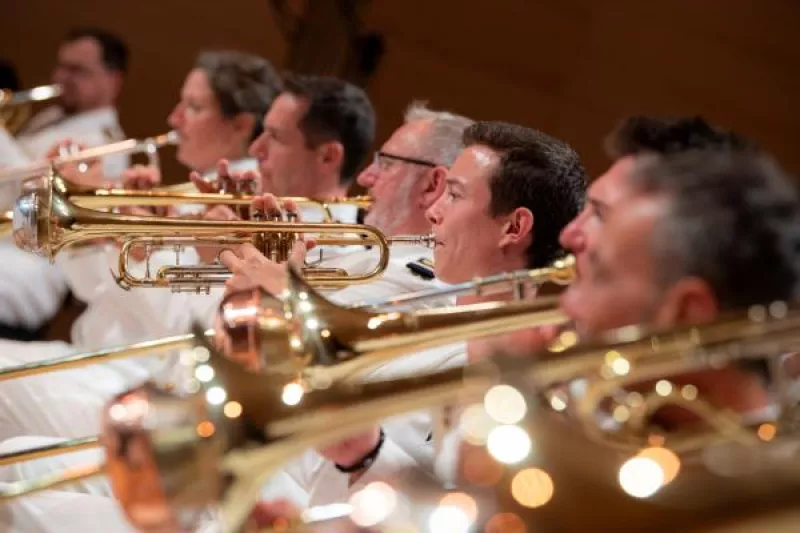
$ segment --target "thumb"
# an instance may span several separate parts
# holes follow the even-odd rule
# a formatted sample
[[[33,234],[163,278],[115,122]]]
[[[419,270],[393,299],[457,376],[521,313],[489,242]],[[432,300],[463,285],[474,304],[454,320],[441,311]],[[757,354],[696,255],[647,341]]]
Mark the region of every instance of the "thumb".
[[[189,176],[190,181],[192,182],[200,193],[212,193],[216,192],[216,188],[214,184],[210,183],[206,180],[197,172],[193,170]]]

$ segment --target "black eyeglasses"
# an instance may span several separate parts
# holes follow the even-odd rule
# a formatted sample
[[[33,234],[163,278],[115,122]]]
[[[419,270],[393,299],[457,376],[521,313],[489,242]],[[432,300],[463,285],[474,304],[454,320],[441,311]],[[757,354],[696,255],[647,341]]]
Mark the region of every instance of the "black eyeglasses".
[[[388,167],[388,161],[398,161],[406,163],[420,165],[433,168],[440,165],[433,162],[425,160],[402,156],[391,154],[381,151],[376,151],[374,154],[374,165],[381,170],[386,170]]]

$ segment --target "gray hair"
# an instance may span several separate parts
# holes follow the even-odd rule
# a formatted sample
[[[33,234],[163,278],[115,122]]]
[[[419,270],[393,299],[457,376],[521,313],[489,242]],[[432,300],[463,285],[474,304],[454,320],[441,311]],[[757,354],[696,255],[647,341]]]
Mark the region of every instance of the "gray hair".
[[[197,57],[194,66],[205,73],[224,117],[231,119],[240,113],[247,113],[255,116],[254,129],[250,139],[255,139],[261,132],[262,120],[280,89],[281,81],[270,62],[263,58],[255,55],[231,50],[212,50],[201,52]]]
[[[658,266],[657,283],[666,286],[685,276],[699,277],[710,285],[723,309],[734,309],[771,301],[797,298],[800,281],[800,202],[796,188],[790,179],[770,157],[752,152],[721,150],[697,150],[669,156],[642,156],[634,169],[631,182],[636,192],[651,195],[663,195],[668,207],[656,224],[652,238],[653,260]]]
[[[471,119],[445,111],[434,111],[428,108],[426,102],[414,101],[407,108],[404,119],[405,124],[418,121],[425,121],[430,122],[431,126],[424,138],[420,140],[421,156],[447,167],[451,166],[464,147],[462,139],[464,130],[473,123]]]

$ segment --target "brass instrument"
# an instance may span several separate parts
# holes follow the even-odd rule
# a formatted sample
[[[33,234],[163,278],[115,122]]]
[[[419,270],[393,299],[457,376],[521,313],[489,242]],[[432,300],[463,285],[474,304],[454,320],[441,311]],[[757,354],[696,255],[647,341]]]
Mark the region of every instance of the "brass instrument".
[[[254,243],[270,260],[282,262],[287,260],[298,235],[315,235],[314,239],[318,246],[377,246],[380,254],[374,269],[362,274],[349,274],[341,269],[307,268],[303,271],[311,283],[334,287],[367,282],[383,273],[389,263],[389,245],[394,244],[432,245],[432,236],[386,236],[378,229],[368,225],[337,223],[299,223],[290,215],[286,222],[278,216],[266,221],[220,221],[112,214],[81,207],[66,199],[54,184],[55,176],[51,169],[44,185],[29,191],[16,200],[13,218],[13,238],[19,248],[53,259],[60,250],[79,242],[92,239],[115,238],[123,241],[117,278],[120,287],[168,287],[177,291],[208,292],[210,287],[222,285],[231,276],[225,267],[218,265],[186,266],[178,265],[161,267],[154,276],[149,276],[149,263],[145,277],[139,278],[130,273],[129,253],[134,246],[159,247],[172,247],[178,252],[185,246],[210,246],[222,249],[245,243]]]
[[[71,154],[63,155],[51,161],[39,161],[20,167],[9,168],[0,170],[0,181],[13,181],[30,179],[47,174],[52,167],[58,168],[63,165],[74,163],[79,163],[78,170],[82,172],[86,172],[85,162],[112,155],[133,154],[143,153],[147,156],[149,165],[159,166],[158,149],[170,145],[176,145],[179,141],[179,135],[175,130],[164,134],[140,140],[130,139],[81,150]]]
[[[3,237],[7,235],[10,235],[13,229],[13,211],[3,211],[0,215],[0,237]]]
[[[230,294],[220,303],[218,331],[205,331],[203,336],[214,341],[228,357],[245,365],[248,369],[280,377],[286,382],[298,379],[316,382],[317,368],[336,367],[336,376],[341,379],[355,375],[361,370],[414,351],[465,340],[538,326],[564,323],[566,317],[556,309],[556,299],[544,298],[530,301],[488,302],[443,309],[428,309],[405,313],[350,309],[337,306],[312,289],[294,269],[289,268],[289,288],[282,301],[259,289]],[[183,334],[121,347],[73,355],[0,369],[0,382],[12,379],[132,357],[146,356],[186,348],[197,342],[193,334]],[[328,368],[325,375],[330,376],[334,372]]]
[[[383,298],[358,302],[352,307],[377,308],[398,308],[417,305],[450,297],[468,295],[484,296],[500,292],[512,292],[515,299],[520,300],[526,298],[526,290],[531,286],[539,286],[546,283],[552,283],[558,285],[569,285],[575,277],[575,259],[573,255],[569,255],[556,260],[549,266],[536,269],[525,269],[494,275],[477,278],[471,281],[452,285],[441,289],[433,289],[408,293],[388,298]]]
[[[19,131],[30,117],[32,103],[39,101],[43,101],[55,98],[61,95],[63,89],[58,85],[49,85],[45,86],[40,86],[29,90],[13,92],[7,89],[0,89],[0,127],[3,127],[13,134]]]
[[[270,473],[302,450],[335,442],[397,414],[480,397],[501,383],[517,390],[532,388],[535,394],[524,399],[533,409],[532,424],[537,443],[536,464],[551,472],[562,490],[577,489],[551,502],[568,514],[535,515],[562,525],[585,521],[575,510],[575,495],[584,503],[590,493],[615,503],[591,508],[590,521],[605,530],[641,531],[642,520],[657,527],[672,520],[672,524],[655,531],[687,530],[687,520],[708,520],[714,510],[728,521],[748,511],[757,517],[767,509],[763,496],[781,497],[794,506],[800,479],[780,479],[780,466],[764,467],[775,483],[749,484],[755,474],[744,474],[744,483],[721,477],[713,486],[696,467],[685,466],[671,480],[661,476],[655,491],[648,496],[626,497],[612,489],[614,479],[604,467],[618,464],[604,447],[593,447],[579,438],[584,430],[600,434],[595,411],[585,409],[614,388],[631,387],[649,379],[705,369],[718,369],[755,358],[771,361],[800,342],[800,307],[777,303],[724,317],[714,323],[652,334],[635,327],[612,331],[608,341],[522,359],[499,356],[471,366],[388,382],[344,384],[331,375],[318,390],[306,391],[299,403],[281,401],[285,383],[251,372],[204,344],[193,350],[199,392],[183,399],[147,385],[121,395],[105,409],[103,443],[107,465],[82,467],[52,478],[17,482],[0,496],[6,500],[108,472],[112,488],[133,525],[143,531],[192,529],[200,511],[217,506],[227,530],[236,530],[246,519]],[[674,435],[659,431],[659,444],[653,444],[653,427],[640,423],[648,417],[633,417],[621,422],[625,447],[638,454],[643,446],[657,446],[688,466],[716,444],[747,442],[751,449],[767,450],[795,439],[791,405],[771,422],[774,431],[767,435],[749,428],[731,412],[698,398],[676,402],[691,408],[709,424],[688,427]],[[577,379],[586,382],[586,391],[560,405],[552,401],[553,391]],[[580,487],[595,487],[599,492],[578,489],[569,474],[580,476]],[[622,442],[616,435],[601,439],[615,448]],[[656,460],[636,455],[655,468],[663,468]],[[698,487],[680,480],[699,478],[704,482]],[[669,403],[672,396],[655,393]],[[629,366],[615,363],[624,356]],[[755,492],[760,499],[747,499]],[[783,452],[781,466],[788,460]],[[489,405],[488,393],[482,405]]]
[[[52,187],[65,199],[81,207],[98,210],[132,206],[154,207],[184,205],[210,205],[249,206],[255,197],[250,194],[222,193],[175,192],[172,185],[151,190],[108,189],[83,187],[72,183],[55,174],[50,182]],[[309,205],[318,205],[322,210],[327,210],[334,205],[353,205],[359,208],[368,208],[371,204],[370,198],[365,196],[333,198],[281,197],[281,201],[293,201],[300,206]]]
[[[223,205],[243,207],[249,206],[254,198],[253,194],[181,192],[183,185],[161,187],[151,190],[108,189],[83,186],[72,183],[54,171],[52,179],[43,178],[38,185],[44,187],[48,183],[66,199],[78,206],[98,210],[112,209],[131,206],[158,207],[186,205],[199,205],[204,206]],[[352,205],[359,209],[369,209],[372,199],[368,196],[318,198],[306,197],[279,197],[280,202],[291,201],[301,207],[315,207],[321,209],[323,222],[336,222],[330,208],[340,205]],[[13,213],[8,210],[0,220],[0,236],[12,233]],[[39,170],[45,164],[36,164],[30,166],[31,172],[25,171],[26,176],[33,175],[33,169]],[[157,152],[150,152],[150,164],[158,165]],[[99,149],[89,149],[69,157],[70,160],[78,160],[79,155]],[[6,171],[0,169],[0,181],[6,173],[16,172],[16,168]],[[50,171],[46,168],[35,175],[45,175]],[[26,187],[31,189],[32,184]]]

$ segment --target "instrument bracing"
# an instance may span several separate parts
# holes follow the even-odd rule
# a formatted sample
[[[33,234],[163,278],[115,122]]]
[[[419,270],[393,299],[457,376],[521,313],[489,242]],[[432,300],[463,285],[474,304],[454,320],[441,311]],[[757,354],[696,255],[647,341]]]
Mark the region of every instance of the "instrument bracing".
[[[485,296],[498,292],[512,292],[515,299],[522,299],[526,297],[526,290],[532,286],[539,286],[545,283],[552,283],[558,285],[569,285],[575,277],[575,258],[571,254],[556,260],[550,266],[534,269],[523,269],[495,275],[480,277],[468,282],[456,284],[440,289],[433,289],[408,293],[388,298],[383,298],[358,302],[354,307],[385,308],[395,308],[419,305],[446,298],[467,295]]]
[[[231,192],[221,193],[175,192],[171,186],[150,190],[88,188],[72,184],[56,174],[51,181],[54,188],[67,200],[79,206],[95,210],[134,206],[152,207],[186,205],[206,205],[249,206],[255,197],[251,194],[235,193]],[[319,198],[301,197],[281,197],[281,201],[292,201],[301,206],[318,206],[324,211],[335,205],[350,205],[360,208],[368,208],[372,203],[368,196]],[[39,174],[47,174],[46,170]]]
[[[251,204],[254,198],[252,194],[229,192],[210,193],[188,192],[178,192],[171,186],[162,187],[151,190],[141,190],[97,188],[73,184],[54,171],[50,184],[65,199],[78,206],[98,210],[112,209],[131,206],[154,207],[161,207],[187,205],[210,206],[217,205],[228,205],[241,212]],[[290,201],[305,209],[311,208],[320,209],[323,222],[336,222],[331,208],[344,205],[354,206],[358,209],[368,209],[371,204],[371,198],[367,196],[317,198],[309,197],[283,197],[278,199],[282,202]],[[13,212],[8,210],[0,220],[0,236],[11,233],[13,226]],[[156,152],[152,152],[151,163],[157,164]],[[0,169],[0,181],[5,172]],[[46,182],[38,182],[41,187],[46,186]],[[35,175],[48,174],[46,170]],[[37,169],[44,165],[36,164]],[[26,188],[30,189],[32,185],[28,184]]]
[[[360,370],[408,353],[445,344],[532,327],[564,323],[565,318],[556,308],[555,298],[508,302],[487,302],[444,309],[427,309],[404,313],[351,309],[337,306],[312,289],[294,269],[290,269],[290,285],[282,301],[259,289],[234,293],[225,297],[220,305],[218,331],[205,331],[204,336],[213,339],[227,356],[252,370],[281,377],[286,381],[299,379],[315,381],[316,368],[336,366],[339,377],[356,375]],[[186,334],[111,349],[72,355],[48,361],[41,361],[0,369],[0,381],[90,365],[123,358],[146,356],[186,348],[195,342],[194,335]]]
[[[158,149],[170,145],[176,145],[179,140],[178,133],[173,130],[168,133],[141,140],[131,139],[86,149],[70,154],[62,156],[50,161],[39,161],[20,167],[0,169],[0,182],[23,180],[34,178],[47,174],[51,167],[59,168],[64,165],[74,163],[85,164],[78,167],[81,172],[86,170],[85,162],[112,155],[133,154],[145,154],[148,159],[148,165],[159,166]]]
[[[120,395],[105,409],[102,443],[105,449],[106,465],[83,467],[52,478],[16,482],[1,495],[6,500],[105,473],[110,475],[112,488],[134,526],[143,531],[166,530],[185,531],[195,526],[199,512],[212,506],[219,509],[227,530],[236,530],[245,521],[267,477],[302,449],[323,447],[400,413],[477,398],[503,381],[517,389],[532,388],[541,399],[577,379],[586,384],[586,392],[578,396],[575,410],[570,403],[552,409],[603,437],[594,409],[611,389],[633,386],[657,377],[706,369],[716,369],[752,358],[773,360],[800,341],[800,309],[778,303],[725,317],[711,324],[652,334],[637,328],[624,328],[609,335],[607,342],[573,347],[558,353],[544,352],[530,358],[498,356],[470,366],[410,378],[371,383],[343,384],[332,375],[319,390],[306,391],[300,402],[288,405],[281,400],[285,382],[247,371],[206,344],[193,349],[199,392],[184,398],[147,386]],[[709,423],[664,439],[664,446],[685,455],[701,451],[714,442],[746,439],[755,445],[760,439],[727,409],[704,402],[701,395],[696,399],[676,402],[693,410]],[[651,442],[651,428],[640,424],[646,417],[632,417],[622,423],[627,439],[610,438],[615,446],[622,443],[634,450]],[[532,416],[546,416],[547,401]],[[787,436],[778,424],[776,439]],[[617,364],[617,357],[624,357],[629,366]],[[665,405],[671,396],[660,394]],[[199,345],[205,336],[197,330]]]
[[[40,101],[44,101],[55,98],[61,95],[63,89],[58,85],[46,85],[27,90],[13,92],[7,89],[0,89],[0,127],[3,127],[13,134],[20,130],[30,117],[31,113],[32,103]]]
[[[361,224],[297,222],[291,214],[285,222],[280,215],[268,220],[224,221],[202,220],[106,213],[78,206],[64,197],[54,185],[54,173],[51,169],[45,184],[22,195],[15,204],[13,219],[15,243],[22,249],[53,259],[60,250],[76,243],[93,239],[116,239],[122,241],[117,281],[123,288],[140,287],[170,288],[176,291],[209,292],[210,287],[223,285],[231,274],[221,265],[183,266],[179,264],[160,267],[154,276],[150,275],[149,260],[146,265],[144,277],[138,277],[130,272],[130,252],[136,246],[172,248],[178,254],[186,246],[203,246],[221,249],[251,242],[267,257],[278,262],[286,261],[299,235],[311,235],[318,246],[376,246],[379,252],[375,266],[367,272],[351,274],[341,269],[306,268],[303,273],[311,283],[333,288],[370,281],[381,275],[388,265],[390,244],[414,244],[431,246],[431,236],[386,236],[375,227]]]

